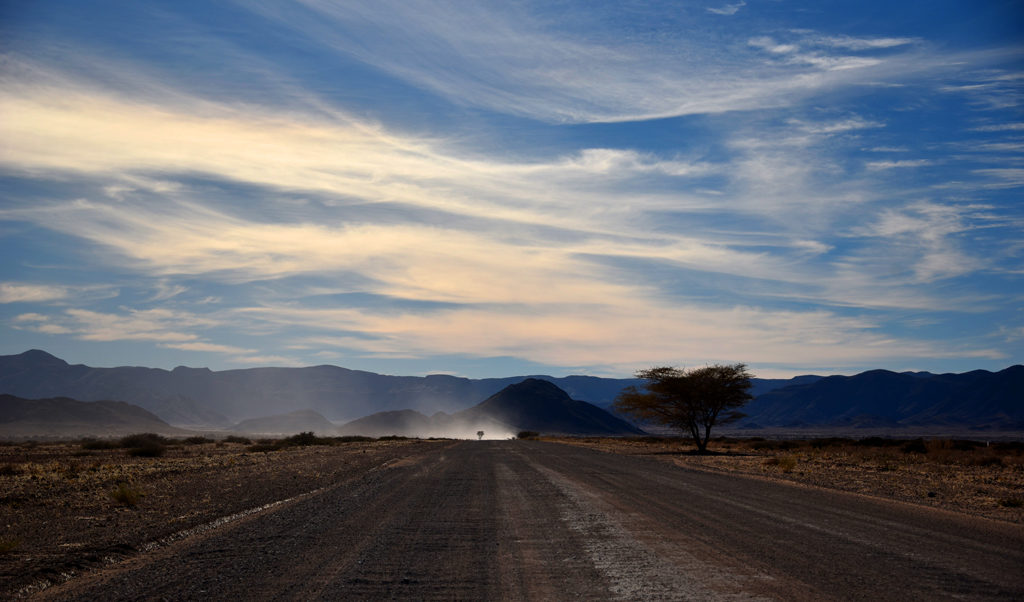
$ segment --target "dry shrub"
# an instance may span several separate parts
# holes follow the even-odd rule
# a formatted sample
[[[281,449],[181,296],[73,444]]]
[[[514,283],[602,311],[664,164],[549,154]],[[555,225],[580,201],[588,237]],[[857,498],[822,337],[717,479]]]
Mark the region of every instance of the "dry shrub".
[[[23,469],[19,466],[12,463],[8,463],[0,467],[0,476],[12,476],[20,474],[23,472]]]
[[[141,446],[132,448],[128,450],[128,454],[135,457],[158,457],[163,456],[167,449],[162,445],[158,443],[148,443]]]
[[[764,465],[778,468],[781,471],[785,473],[789,473],[793,471],[797,464],[797,457],[790,455],[785,456],[768,458],[764,461]]]
[[[86,438],[81,441],[80,445],[83,450],[105,450],[119,448],[123,446],[118,441],[107,439]]]
[[[136,506],[145,493],[139,489],[123,482],[118,484],[117,488],[109,494],[116,501],[126,506],[132,507]]]
[[[169,442],[167,438],[155,433],[139,433],[123,437],[120,441],[120,447],[127,448],[139,448],[154,445],[164,445]]]

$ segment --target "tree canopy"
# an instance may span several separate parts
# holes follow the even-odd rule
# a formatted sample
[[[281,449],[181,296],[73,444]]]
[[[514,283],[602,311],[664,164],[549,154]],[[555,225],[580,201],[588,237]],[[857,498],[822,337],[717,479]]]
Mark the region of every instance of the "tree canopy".
[[[656,367],[636,372],[636,377],[645,380],[643,392],[632,386],[622,391],[616,399],[614,406],[616,410],[642,421],[653,422],[678,429],[691,435],[700,451],[705,452],[712,427],[716,424],[726,424],[746,416],[737,410],[753,398],[749,393],[751,376],[744,363],[729,365],[713,365],[684,371],[673,367]]]

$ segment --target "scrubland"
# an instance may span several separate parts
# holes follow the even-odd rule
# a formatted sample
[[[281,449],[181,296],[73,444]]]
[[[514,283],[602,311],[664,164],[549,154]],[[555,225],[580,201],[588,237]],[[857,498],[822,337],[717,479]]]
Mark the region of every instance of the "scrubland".
[[[360,437],[322,439],[307,433],[284,439],[255,441],[237,436],[216,442],[202,437],[173,440],[150,434],[129,436],[119,440],[87,440],[39,443],[0,443],[0,599],[67,579],[76,573],[159,545],[161,540],[201,528],[208,523],[298,496],[403,457],[409,445],[432,445],[436,442],[389,438],[378,440]]]
[[[622,454],[647,456],[688,468],[741,474],[847,491],[919,504],[1011,522],[1024,523],[1024,443],[937,439],[898,440],[873,437],[859,439],[833,438],[798,440],[737,439],[721,438],[711,441],[708,454],[697,454],[685,439],[666,437],[636,438],[560,438],[551,440]]]

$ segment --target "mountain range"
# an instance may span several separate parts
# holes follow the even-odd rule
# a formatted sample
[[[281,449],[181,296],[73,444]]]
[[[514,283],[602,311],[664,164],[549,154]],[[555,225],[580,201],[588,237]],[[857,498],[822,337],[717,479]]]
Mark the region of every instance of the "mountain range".
[[[187,434],[184,430],[173,427],[151,413],[135,405],[123,402],[106,400],[86,402],[65,398],[35,399],[30,400],[0,393],[0,438],[102,436],[119,436],[142,432],[153,432],[166,435],[176,435]]]
[[[551,382],[534,378],[528,378],[520,382],[510,385],[476,405],[450,415],[442,412],[427,416],[414,410],[389,411],[376,413],[343,425],[339,430],[343,434],[358,434],[376,436],[392,434],[416,436],[452,436],[468,438],[480,430],[504,438],[522,431],[535,431],[550,434],[612,436],[645,434],[639,428],[590,403],[572,399],[570,395]]]
[[[793,428],[819,426],[866,428],[951,427],[979,429],[1024,430],[1024,365],[1015,365],[998,372],[980,370],[957,374],[933,374],[925,372],[896,373],[884,370],[874,370],[851,376],[831,376],[777,388],[759,395],[742,410],[749,416],[738,425],[750,428],[764,426]]]
[[[172,370],[137,367],[96,368],[83,365],[72,365],[44,351],[31,350],[18,355],[0,356],[0,392],[27,398],[48,398],[62,396],[85,401],[112,399],[127,401],[150,411],[172,424],[183,426],[230,426],[240,421],[303,410],[312,410],[333,421],[347,421],[381,411],[412,409],[430,415],[440,411],[450,413],[464,409],[511,385],[524,380],[524,376],[475,380],[445,375],[419,377],[383,375],[331,366],[296,368],[258,368],[218,371],[201,368],[178,367]],[[640,382],[633,379],[609,379],[585,376],[554,377],[540,376],[566,391],[571,397],[603,406],[610,404],[623,387]]]
[[[169,424],[181,427],[228,428],[248,420],[274,418],[268,422],[247,424],[255,432],[278,432],[268,427],[287,421],[308,426],[347,422],[341,430],[359,427],[383,434],[401,434],[399,427],[409,432],[480,419],[486,413],[494,428],[533,429],[530,421],[547,407],[522,400],[516,405],[493,402],[502,411],[486,412],[471,405],[487,407],[495,395],[509,387],[531,381],[532,394],[552,407],[578,400],[607,409],[625,386],[643,384],[639,380],[574,376],[555,378],[547,376],[470,379],[444,375],[419,377],[383,375],[331,366],[300,368],[259,368],[221,371],[180,367],[170,370],[136,367],[98,368],[68,363],[45,352],[34,350],[16,355],[0,356],[0,392],[28,399],[69,398],[82,401],[115,400],[136,404]],[[852,376],[799,376],[792,379],[753,379],[751,392],[756,398],[743,409],[748,417],[733,426],[747,429],[828,427],[853,428],[954,427],[965,429],[1024,430],[1024,366],[1016,365],[995,373],[981,370],[959,374],[873,370]],[[596,423],[589,423],[588,433],[606,432]],[[568,422],[582,424],[589,420],[581,413]],[[543,381],[564,393],[564,397],[542,386]],[[567,423],[560,432],[576,432]],[[566,406],[559,411],[577,412]]]

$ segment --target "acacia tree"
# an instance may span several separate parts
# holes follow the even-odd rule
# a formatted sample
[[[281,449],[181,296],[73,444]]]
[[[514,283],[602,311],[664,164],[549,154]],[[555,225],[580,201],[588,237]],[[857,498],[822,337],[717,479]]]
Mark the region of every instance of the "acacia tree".
[[[700,452],[706,451],[712,427],[716,424],[726,424],[746,416],[737,410],[753,398],[749,393],[751,375],[743,363],[730,365],[714,365],[688,370],[682,370],[672,367],[657,367],[636,372],[636,377],[646,381],[643,392],[632,386],[623,390],[616,399],[614,406],[616,410],[640,420],[659,423],[691,434]]]

